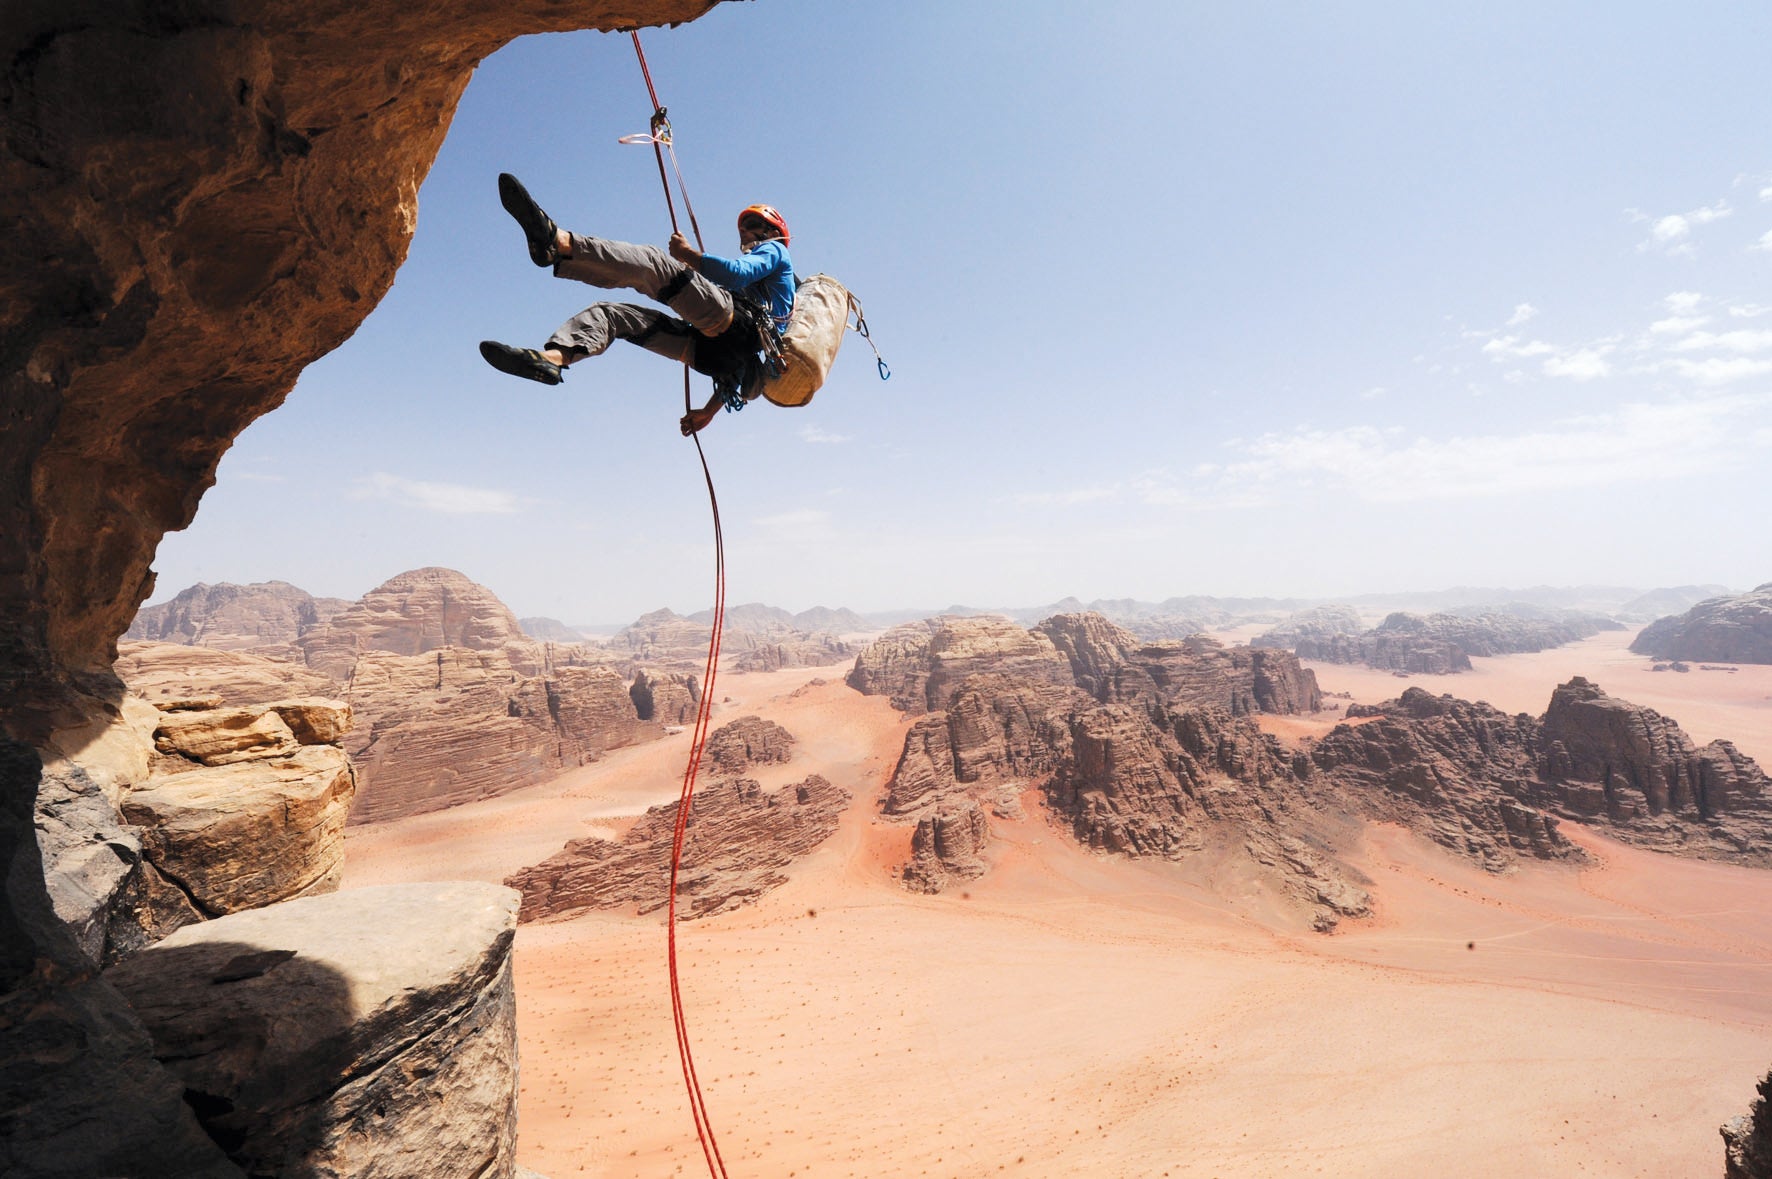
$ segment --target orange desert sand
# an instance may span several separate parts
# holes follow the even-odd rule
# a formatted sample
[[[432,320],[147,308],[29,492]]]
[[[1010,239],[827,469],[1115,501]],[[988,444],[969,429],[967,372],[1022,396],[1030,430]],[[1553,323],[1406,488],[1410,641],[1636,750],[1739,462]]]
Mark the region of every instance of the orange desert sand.
[[[714,725],[756,712],[799,737],[793,761],[754,773],[769,788],[818,772],[856,795],[839,833],[790,870],[791,882],[748,908],[679,927],[680,967],[694,1057],[727,1172],[735,1179],[1021,1176],[1720,1176],[1720,1123],[1746,1111],[1772,1059],[1772,873],[1657,856],[1563,825],[1595,858],[1587,869],[1533,865],[1497,878],[1396,828],[1372,828],[1342,855],[1372,878],[1378,915],[1320,936],[1247,883],[1194,884],[1182,867],[1091,855],[1050,824],[1030,791],[1023,822],[994,820],[996,867],[964,895],[912,896],[895,881],[911,832],[876,820],[876,801],[899,753],[906,718],[843,686],[843,667],[719,677]],[[522,1075],[519,1160],[552,1179],[705,1174],[673,1039],[662,915],[599,914],[520,927],[516,951]],[[679,734],[499,799],[349,832],[346,886],[461,877],[496,881],[586,833],[618,834],[644,807],[676,798],[689,737]],[[1427,678],[1316,664],[1322,688],[1374,703],[1414,685],[1540,715],[1555,684],[1577,674],[1674,718],[1699,742],[1723,736],[1772,765],[1772,667],[1656,674],[1616,632],[1542,654],[1478,660],[1474,673]],[[1283,738],[1327,730],[1335,714],[1316,719],[1266,718]]]

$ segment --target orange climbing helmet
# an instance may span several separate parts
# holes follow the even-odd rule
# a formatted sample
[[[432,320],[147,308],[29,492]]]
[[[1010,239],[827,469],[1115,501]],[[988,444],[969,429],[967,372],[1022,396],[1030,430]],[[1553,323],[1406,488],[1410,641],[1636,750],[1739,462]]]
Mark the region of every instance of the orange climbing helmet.
[[[747,217],[754,217],[767,223],[779,231],[783,245],[791,245],[791,234],[785,218],[772,206],[764,204],[750,205],[742,210],[738,217],[738,222],[741,228]]]

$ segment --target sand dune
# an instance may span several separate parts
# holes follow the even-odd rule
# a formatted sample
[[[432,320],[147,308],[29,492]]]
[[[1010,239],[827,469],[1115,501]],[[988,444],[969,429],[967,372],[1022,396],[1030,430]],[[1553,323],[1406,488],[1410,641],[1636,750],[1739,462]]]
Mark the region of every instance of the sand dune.
[[[1395,828],[1371,828],[1344,854],[1373,879],[1378,915],[1329,937],[1302,932],[1255,882],[1201,888],[1180,868],[1092,856],[1046,823],[1031,793],[1025,821],[997,824],[998,865],[964,895],[913,897],[895,883],[910,832],[875,821],[873,801],[897,757],[905,722],[882,703],[847,691],[835,670],[721,677],[716,724],[755,711],[801,737],[794,761],[759,775],[769,787],[816,771],[858,793],[840,831],[757,906],[681,927],[682,978],[696,1060],[722,1153],[732,1176],[1626,1176],[1720,1175],[1719,1122],[1744,1111],[1772,1055],[1772,873],[1676,860],[1624,847],[1566,825],[1596,857],[1589,869],[1537,867],[1495,878]],[[523,1080],[520,1158],[549,1177],[703,1174],[675,1051],[660,920],[604,913],[520,930],[517,953]],[[591,829],[615,830],[645,806],[676,797],[686,737],[622,752],[550,783],[470,807],[350,831],[346,887],[399,879],[499,877]],[[1760,759],[1772,750],[1772,671],[1651,673],[1610,634],[1561,651],[1480,661],[1474,674],[1411,681],[1535,714],[1572,673],[1674,717],[1700,740],[1726,735]],[[1388,674],[1319,665],[1324,688],[1376,702],[1405,686]]]

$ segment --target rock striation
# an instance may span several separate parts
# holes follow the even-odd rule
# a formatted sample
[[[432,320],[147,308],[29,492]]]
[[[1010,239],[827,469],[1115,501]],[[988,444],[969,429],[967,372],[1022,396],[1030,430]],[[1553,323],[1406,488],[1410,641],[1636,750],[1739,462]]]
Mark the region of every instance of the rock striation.
[[[796,738],[784,727],[756,716],[745,716],[720,727],[709,736],[704,751],[707,763],[716,773],[731,775],[740,774],[756,765],[786,763],[791,757]]]
[[[1673,659],[1699,662],[1772,663],[1772,583],[1765,583],[1746,594],[1713,598],[1696,604],[1683,614],[1659,619],[1643,629],[1630,646],[1631,651],[1657,659]]]
[[[344,599],[317,598],[286,582],[274,581],[241,586],[229,583],[193,585],[161,605],[141,608],[123,636],[127,639],[179,644],[227,650],[291,653],[302,636],[352,605]]]
[[[848,682],[923,712],[910,728],[881,809],[887,817],[918,823],[904,883],[917,891],[939,891],[988,867],[989,814],[1018,817],[1022,792],[1039,789],[1050,811],[1086,846],[1117,854],[1182,859],[1210,849],[1240,857],[1313,913],[1319,929],[1368,911],[1369,898],[1355,880],[1314,845],[1307,796],[1308,763],[1286,752],[1249,719],[1255,712],[1314,710],[1321,703],[1315,680],[1288,651],[1228,649],[1206,638],[1146,643],[1095,613],[1054,616],[1028,632],[992,619],[944,618],[890,632],[860,656]]]
[[[538,675],[542,668],[539,646],[525,635],[514,613],[488,589],[451,569],[428,567],[403,573],[375,588],[327,622],[304,635],[299,643],[309,667],[341,681],[350,679],[359,656],[369,651],[414,656],[452,647],[503,654],[511,667],[522,675]]]
[[[141,1016],[156,1055],[183,1084],[187,1101],[211,1136],[247,1175],[510,1175],[514,1164],[516,1105],[515,1003],[510,965],[518,897],[497,885],[453,883],[372,887],[241,913],[185,928],[105,974]]]
[[[687,823],[678,890],[684,917],[706,916],[748,903],[788,881],[783,869],[832,835],[851,795],[816,774],[768,793],[753,779],[738,779],[716,782],[696,793]],[[514,874],[505,882],[522,893],[521,919],[528,921],[592,909],[634,906],[643,914],[668,905],[671,851],[678,807],[674,803],[651,808],[620,841],[596,838],[578,839],[544,862]]]
[[[564,667],[545,675],[528,675],[512,664],[505,652],[446,647],[413,657],[370,650],[358,657],[347,695],[361,720],[345,746],[357,766],[362,785],[352,822],[375,822],[444,808],[528,786],[661,731],[640,721],[627,683],[608,667]]]
[[[1406,826],[1497,873],[1511,868],[1521,857],[1579,860],[1583,855],[1558,829],[1558,820],[1535,806],[1539,744],[1537,722],[1525,714],[1510,716],[1490,706],[1408,688],[1399,699],[1375,706],[1349,708],[1349,721],[1323,737],[1311,751],[1310,758],[1355,813]]]
[[[266,704],[283,699],[312,696],[337,697],[343,693],[344,685],[295,661],[254,653],[223,651],[203,647],[144,641],[121,643],[115,670],[132,693],[158,706],[176,705],[179,701],[213,694],[236,705]]]
[[[929,815],[919,820],[912,839],[912,859],[903,869],[903,882],[910,891],[929,894],[940,893],[955,883],[980,877],[988,871],[985,853],[990,840],[988,817],[975,800],[963,799],[955,809]]]
[[[864,695],[888,695],[895,707],[914,713],[946,708],[958,685],[974,674],[989,673],[1028,683],[1074,686],[1102,702],[1148,699],[1190,707],[1218,707],[1234,714],[1315,712],[1322,706],[1315,676],[1290,653],[1273,649],[1228,648],[1203,635],[1180,641],[1145,642],[1097,613],[1054,615],[1028,631],[1001,618],[945,616],[892,629],[859,654],[846,682]]]

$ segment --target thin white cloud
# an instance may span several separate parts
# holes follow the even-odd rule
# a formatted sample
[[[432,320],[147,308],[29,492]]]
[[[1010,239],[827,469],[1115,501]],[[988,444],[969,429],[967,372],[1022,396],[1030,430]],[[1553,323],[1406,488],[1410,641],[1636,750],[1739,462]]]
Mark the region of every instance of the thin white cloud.
[[[1243,459],[1195,472],[1218,482],[1213,498],[1247,498],[1254,492],[1269,500],[1296,494],[1298,488],[1339,492],[1370,503],[1396,503],[1428,498],[1479,498],[1685,476],[1751,461],[1741,438],[1758,436],[1742,425],[1749,413],[1763,413],[1772,398],[1764,395],[1693,399],[1661,404],[1630,404],[1609,413],[1570,418],[1530,432],[1441,439],[1404,436],[1401,432],[1367,426],[1273,434],[1235,445]]]
[[[1762,251],[1772,251],[1772,231],[1766,231],[1756,242],[1749,246],[1749,250]]]
[[[1763,329],[1753,330],[1738,329],[1721,333],[1707,332],[1693,332],[1673,345],[1674,351],[1718,350],[1745,354],[1772,351],[1772,330]]]
[[[1521,343],[1519,337],[1510,335],[1491,339],[1481,347],[1482,352],[1497,359],[1510,358],[1529,358],[1554,354],[1558,351],[1552,344],[1539,340]]]
[[[1666,367],[1681,376],[1706,386],[1718,386],[1753,377],[1772,374],[1772,360],[1758,360],[1745,357],[1728,358],[1712,357],[1701,361],[1674,359],[1666,362]]]
[[[1664,296],[1663,303],[1666,309],[1674,316],[1690,316],[1696,313],[1705,301],[1705,296],[1698,292],[1680,291]]]
[[[1638,245],[1639,251],[1658,250],[1673,256],[1693,257],[1696,252],[1692,241],[1694,228],[1730,217],[1734,210],[1725,199],[1714,204],[1683,213],[1649,216],[1636,211],[1632,213],[1632,220],[1647,221],[1650,225],[1649,237]]]
[[[512,492],[448,483],[411,480],[385,472],[377,472],[357,480],[350,494],[351,498],[361,500],[383,500],[407,507],[449,515],[514,514],[528,501]]]
[[[1525,323],[1536,316],[1538,309],[1531,304],[1523,302],[1517,305],[1507,322],[1507,326],[1511,327],[1518,326]]]
[[[771,543],[792,544],[826,541],[836,536],[832,514],[825,510],[808,508],[754,518],[754,522]]]
[[[1586,381],[1608,376],[1611,370],[1605,358],[1606,348],[1583,348],[1566,355],[1549,357],[1544,363],[1543,370],[1547,376],[1564,377],[1579,381]]]
[[[1764,202],[1768,201],[1772,201],[1772,186],[1767,186],[1760,189],[1758,195],[1760,200]]]
[[[799,436],[803,441],[814,444],[838,444],[845,443],[851,440],[850,436],[826,431],[815,425],[804,425],[799,431]]]
[[[1755,318],[1772,312],[1772,306],[1768,306],[1756,304],[1744,304],[1740,305],[1733,305],[1728,308],[1729,315],[1736,318]]]

